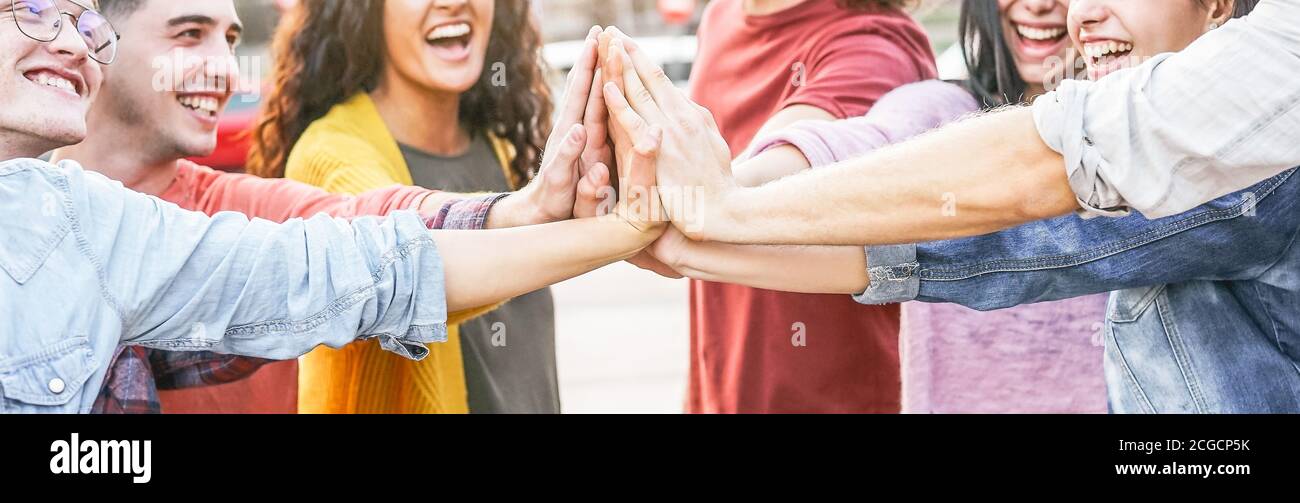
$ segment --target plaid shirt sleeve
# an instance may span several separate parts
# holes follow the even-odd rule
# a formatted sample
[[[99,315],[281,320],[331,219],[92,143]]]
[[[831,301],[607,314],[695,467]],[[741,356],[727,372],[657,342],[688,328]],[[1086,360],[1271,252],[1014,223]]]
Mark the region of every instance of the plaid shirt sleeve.
[[[426,225],[433,230],[481,230],[486,227],[488,216],[494,206],[510,194],[491,194],[473,198],[452,200],[445,203],[437,214],[425,219]]]
[[[205,352],[153,351],[148,351],[150,363],[157,390],[175,390],[224,384],[241,380],[250,376],[263,366],[275,361]]]

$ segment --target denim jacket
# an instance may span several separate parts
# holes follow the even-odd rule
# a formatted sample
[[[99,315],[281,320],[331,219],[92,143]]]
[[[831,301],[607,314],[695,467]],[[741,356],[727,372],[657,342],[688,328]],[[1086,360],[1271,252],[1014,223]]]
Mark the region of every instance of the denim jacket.
[[[428,354],[424,344],[446,340],[446,306],[441,259],[424,223],[413,213],[396,213],[388,220],[362,219],[349,223],[322,216],[279,225],[231,213],[208,217],[126,189],[121,185],[68,161],[57,167],[38,160],[24,159],[0,162],[0,338],[0,412],[88,412],[98,392],[118,343],[165,350],[200,350],[273,359],[292,359],[322,344],[339,347],[358,339],[377,338],[385,349],[416,360]]]
[[[1294,245],[1300,229],[1300,178],[1294,169],[1180,215],[1151,221],[1139,214],[1117,219],[1086,219],[1070,216],[1031,224],[985,236],[917,245],[868,248],[871,287],[857,299],[864,304],[905,301],[948,302],[988,310],[1117,290],[1110,300],[1105,336],[1105,363],[1110,405],[1113,412],[1300,412],[1300,248]]]

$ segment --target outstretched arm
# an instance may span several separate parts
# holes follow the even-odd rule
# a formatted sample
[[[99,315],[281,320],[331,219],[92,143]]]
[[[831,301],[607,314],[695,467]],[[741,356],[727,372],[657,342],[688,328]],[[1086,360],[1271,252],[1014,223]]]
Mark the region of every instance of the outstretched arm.
[[[1079,208],[1065,177],[1061,156],[1042,143],[1029,110],[1017,108],[969,119],[906,143],[885,148],[863,157],[754,188],[740,188],[728,174],[730,162],[728,151],[709,112],[688,100],[644,55],[615,38],[609,57],[623,59],[623,89],[605,90],[625,94],[633,111],[643,120],[664,128],[665,136],[658,175],[665,192],[677,192],[663,201],[676,226],[691,238],[746,244],[815,244],[848,245],[906,243],[986,233],[1025,222],[1065,214]]]

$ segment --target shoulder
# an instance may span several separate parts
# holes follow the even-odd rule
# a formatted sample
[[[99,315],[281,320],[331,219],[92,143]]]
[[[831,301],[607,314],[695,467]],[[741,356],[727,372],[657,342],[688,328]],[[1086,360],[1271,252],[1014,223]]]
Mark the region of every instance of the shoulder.
[[[380,171],[388,171],[386,156],[381,154],[378,147],[365,139],[340,128],[337,124],[318,120],[309,126],[289,154],[286,167],[286,177],[318,185],[320,178],[335,170]]]
[[[946,81],[933,79],[903,85],[889,92],[878,102],[877,107],[883,105],[909,103],[929,103],[936,107],[949,108],[965,112],[973,112],[979,110],[979,103],[970,91],[960,85]]]
[[[84,204],[76,204],[87,199],[86,174],[79,164],[69,161],[57,166],[36,159],[20,159],[0,163],[0,215],[5,215],[0,221],[0,235],[4,236],[5,245],[0,248],[12,252],[19,250],[31,251],[36,247],[43,247],[66,233],[72,218]],[[92,191],[107,190],[108,184],[103,182],[101,187],[94,187]]]
[[[816,39],[820,46],[835,47],[852,47],[867,43],[870,47],[864,49],[894,46],[903,51],[921,58],[933,58],[929,37],[923,27],[907,14],[893,9],[883,10],[861,10],[839,9],[837,15],[829,17],[818,29]]]
[[[336,174],[337,169],[351,172],[371,172],[391,177],[405,171],[405,165],[395,141],[389,133],[368,95],[361,93],[333,107],[326,115],[310,124],[291,151],[287,160],[286,177],[321,186],[325,177]]]

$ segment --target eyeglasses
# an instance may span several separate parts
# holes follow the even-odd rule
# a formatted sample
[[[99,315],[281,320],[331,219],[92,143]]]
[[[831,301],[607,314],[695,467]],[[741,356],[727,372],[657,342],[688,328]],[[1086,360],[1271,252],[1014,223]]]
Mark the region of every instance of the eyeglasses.
[[[83,9],[79,16],[60,10],[54,0],[10,0],[10,11],[20,32],[32,39],[45,43],[55,41],[63,29],[65,15],[75,22],[77,31],[84,40],[89,50],[89,57],[102,65],[109,65],[115,60],[120,36],[105,17],[97,11],[75,2],[68,2]]]

